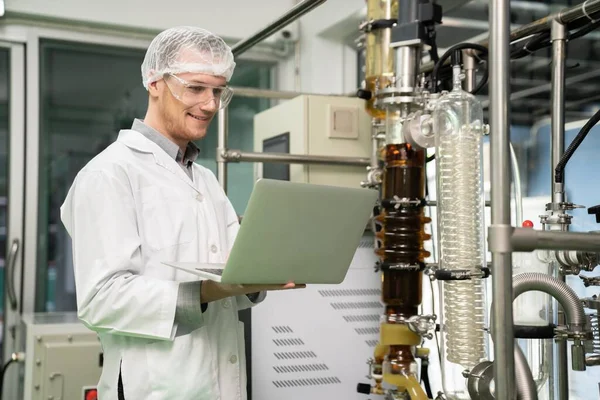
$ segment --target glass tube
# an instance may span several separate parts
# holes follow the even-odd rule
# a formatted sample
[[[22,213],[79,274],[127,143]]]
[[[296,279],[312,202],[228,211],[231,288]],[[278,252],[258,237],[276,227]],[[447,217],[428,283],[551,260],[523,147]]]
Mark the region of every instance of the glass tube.
[[[484,202],[482,178],[482,154],[481,147],[483,116],[482,107],[475,97],[461,88],[460,67],[454,66],[454,89],[440,98],[434,110],[434,131],[436,135],[437,203],[439,252],[439,268],[447,270],[466,270],[474,276],[469,280],[444,281],[441,287],[443,303],[442,322],[443,386],[448,399],[469,399],[462,371],[471,369],[486,357],[485,308],[484,282],[480,276],[482,267],[486,266],[484,240]]]
[[[391,27],[387,28],[377,28],[366,34],[366,58],[365,69],[366,89],[375,95],[376,89],[382,89],[387,87],[392,84],[395,70],[395,59],[393,51],[390,47],[391,37]],[[398,0],[367,0],[367,20],[374,21],[388,20],[397,18],[398,12]],[[374,118],[378,118],[382,119],[386,117],[386,110],[374,106],[375,98],[374,96],[366,102],[366,111]]]
[[[380,342],[388,347],[387,353],[382,362],[383,378],[386,383],[394,385],[406,384],[408,376],[417,377],[417,366],[414,355],[415,348],[421,341],[420,336],[409,330],[407,322],[409,318],[418,314],[418,308],[422,300],[422,273],[424,260],[430,255],[424,248],[424,241],[431,237],[424,231],[424,224],[430,221],[423,211],[425,192],[425,152],[414,148],[402,139],[402,119],[397,117],[402,114],[399,109],[391,107],[386,116],[386,145],[383,151],[384,166],[382,190],[382,212],[376,218],[379,229],[376,235],[380,244],[376,252],[380,259],[382,270],[382,300],[386,307],[386,313],[381,325],[382,336]]]

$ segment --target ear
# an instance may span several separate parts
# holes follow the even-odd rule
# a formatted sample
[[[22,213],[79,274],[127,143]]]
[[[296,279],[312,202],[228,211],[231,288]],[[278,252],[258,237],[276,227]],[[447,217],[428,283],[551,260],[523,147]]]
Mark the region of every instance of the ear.
[[[152,83],[148,85],[148,91],[150,96],[156,98],[157,98],[162,91],[162,84],[164,84],[165,83],[161,80],[153,82]]]

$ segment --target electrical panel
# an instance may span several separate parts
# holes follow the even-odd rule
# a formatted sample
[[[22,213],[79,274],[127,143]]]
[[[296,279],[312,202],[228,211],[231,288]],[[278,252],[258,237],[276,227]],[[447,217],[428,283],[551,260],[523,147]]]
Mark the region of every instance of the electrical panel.
[[[301,95],[257,114],[254,119],[254,152],[287,153],[294,155],[308,155],[369,158],[371,154],[371,119],[364,109],[364,100],[356,98],[337,96]],[[365,180],[367,172],[366,166],[255,163],[255,179],[262,178],[282,179],[291,181],[349,187],[360,187],[360,183]]]
[[[26,346],[24,400],[95,400],[97,395],[96,386],[101,376],[103,360],[103,354],[99,340],[96,334],[83,325],[77,318],[76,313],[42,313],[25,315],[22,321],[24,330]]]

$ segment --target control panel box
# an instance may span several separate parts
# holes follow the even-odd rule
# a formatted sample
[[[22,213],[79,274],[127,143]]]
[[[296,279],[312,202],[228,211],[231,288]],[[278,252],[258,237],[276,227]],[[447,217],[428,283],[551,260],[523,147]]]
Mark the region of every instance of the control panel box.
[[[369,158],[371,153],[371,119],[364,109],[364,100],[356,98],[337,96],[301,95],[255,115],[254,120],[254,152],[283,153],[298,155],[309,155]],[[288,180],[299,182],[348,187],[360,187],[360,183],[365,180],[367,171],[365,166],[288,164],[278,163],[255,163],[254,179],[265,178]]]
[[[22,320],[26,346],[24,400],[97,400],[96,386],[102,373],[103,356],[100,342],[95,333],[83,325],[77,318],[76,313],[42,313],[25,315]]]

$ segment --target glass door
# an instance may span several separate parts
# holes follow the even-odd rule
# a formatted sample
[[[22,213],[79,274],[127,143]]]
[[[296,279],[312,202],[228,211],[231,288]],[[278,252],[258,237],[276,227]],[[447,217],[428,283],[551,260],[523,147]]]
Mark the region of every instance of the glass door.
[[[3,365],[17,349],[17,329],[19,325],[22,306],[21,280],[23,261],[22,253],[23,245],[25,146],[24,121],[25,105],[24,46],[20,44],[4,43],[0,41],[0,289],[1,293],[0,298],[0,359]],[[14,368],[8,372],[5,381],[17,379],[18,369]],[[11,398],[7,392],[4,398]]]

